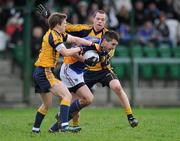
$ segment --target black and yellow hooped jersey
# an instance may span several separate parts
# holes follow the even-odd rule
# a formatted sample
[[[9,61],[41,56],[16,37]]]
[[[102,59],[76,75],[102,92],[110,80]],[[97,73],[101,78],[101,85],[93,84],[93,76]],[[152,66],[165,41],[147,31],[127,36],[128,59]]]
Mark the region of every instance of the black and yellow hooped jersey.
[[[98,32],[95,31],[92,25],[78,24],[74,25],[70,24],[67,24],[66,28],[66,32],[74,36],[77,36],[82,38],[87,37],[89,37],[89,39],[87,39],[95,42],[101,39],[104,33],[108,31],[109,30],[105,28]],[[114,51],[116,50],[113,50],[109,52],[108,55],[104,56],[103,55],[101,56],[100,54],[100,59],[101,61],[94,66],[91,66],[86,69],[93,71],[98,71],[104,69],[111,69],[111,65],[109,63],[105,63],[105,62],[109,62],[109,61],[112,57],[114,55]]]
[[[65,42],[67,39],[68,34],[66,33],[59,34],[57,31],[53,30],[51,30],[49,29],[46,33],[43,38],[43,42],[42,43],[41,48],[37,61],[35,62],[35,66],[46,67],[50,67],[54,68],[55,67],[60,56],[60,54],[57,50],[65,45],[62,43]]]

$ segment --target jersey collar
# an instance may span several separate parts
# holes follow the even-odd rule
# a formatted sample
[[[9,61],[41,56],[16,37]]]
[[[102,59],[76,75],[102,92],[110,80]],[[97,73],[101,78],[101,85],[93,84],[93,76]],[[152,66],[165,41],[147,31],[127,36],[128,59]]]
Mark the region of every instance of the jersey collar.
[[[92,28],[95,34],[96,35],[102,32],[103,32],[104,28],[101,30],[97,32],[95,30],[93,26]]]

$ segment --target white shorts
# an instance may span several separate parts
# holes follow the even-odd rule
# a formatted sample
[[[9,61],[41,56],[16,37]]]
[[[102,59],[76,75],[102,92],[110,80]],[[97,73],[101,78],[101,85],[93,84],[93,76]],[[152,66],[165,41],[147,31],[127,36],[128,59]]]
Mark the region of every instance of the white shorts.
[[[65,64],[63,63],[61,67],[60,73],[60,77],[63,82],[67,87],[68,88],[74,87],[75,86],[79,84],[80,83],[84,83],[84,81],[83,72],[79,73],[78,73],[74,70],[72,70],[69,66],[69,64]]]

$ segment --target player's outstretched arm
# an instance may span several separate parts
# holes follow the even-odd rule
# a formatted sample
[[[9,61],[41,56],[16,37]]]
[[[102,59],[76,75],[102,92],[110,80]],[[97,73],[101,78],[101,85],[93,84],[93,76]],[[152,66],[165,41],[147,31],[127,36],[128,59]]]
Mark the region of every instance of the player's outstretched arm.
[[[62,43],[60,44],[56,47],[56,50],[63,56],[72,56],[77,53],[80,53],[82,49],[80,48],[82,47],[78,47],[67,49],[66,46]]]
[[[68,34],[67,42],[72,43],[74,43],[79,46],[83,45],[86,46],[92,46],[94,43],[91,41],[89,41],[85,39],[74,36]]]

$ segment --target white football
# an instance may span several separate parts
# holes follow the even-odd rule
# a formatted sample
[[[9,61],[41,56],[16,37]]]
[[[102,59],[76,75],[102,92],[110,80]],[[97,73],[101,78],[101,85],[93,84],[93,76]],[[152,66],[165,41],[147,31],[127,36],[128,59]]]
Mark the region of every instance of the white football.
[[[90,51],[86,51],[83,56],[84,56],[85,60],[86,59],[93,57],[93,56],[98,59],[99,62],[99,57],[98,53],[94,50],[88,50]]]

